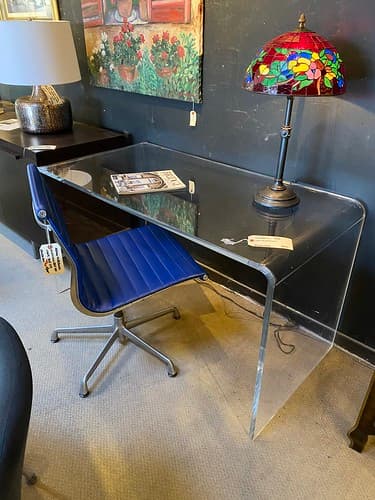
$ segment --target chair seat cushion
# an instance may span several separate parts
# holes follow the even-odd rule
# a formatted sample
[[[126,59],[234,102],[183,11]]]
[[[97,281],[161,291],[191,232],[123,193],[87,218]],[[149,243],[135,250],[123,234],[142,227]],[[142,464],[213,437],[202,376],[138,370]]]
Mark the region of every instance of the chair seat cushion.
[[[147,225],[136,229],[126,230],[110,235],[100,239],[74,245],[77,258],[77,289],[80,302],[88,310],[94,313],[106,313],[165,288],[192,278],[201,277],[205,274],[203,270],[176,240],[166,231],[154,225]]]

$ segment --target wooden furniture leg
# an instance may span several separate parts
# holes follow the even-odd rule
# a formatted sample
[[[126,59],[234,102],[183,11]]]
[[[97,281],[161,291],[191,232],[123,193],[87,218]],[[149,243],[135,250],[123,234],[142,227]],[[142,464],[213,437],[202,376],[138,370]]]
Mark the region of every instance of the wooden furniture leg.
[[[370,435],[375,435],[375,373],[374,371],[369,386],[357,419],[354,425],[347,434],[350,440],[349,446],[358,452],[362,451]]]

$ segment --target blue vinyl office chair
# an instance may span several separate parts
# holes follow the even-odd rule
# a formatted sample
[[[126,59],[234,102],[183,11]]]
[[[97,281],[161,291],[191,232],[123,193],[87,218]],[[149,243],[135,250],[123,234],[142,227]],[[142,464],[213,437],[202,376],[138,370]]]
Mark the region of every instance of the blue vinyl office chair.
[[[71,267],[71,299],[79,311],[92,316],[114,315],[113,325],[75,328],[60,328],[55,330],[51,337],[51,342],[57,342],[61,333],[110,333],[109,338],[94,362],[82,379],[79,395],[84,398],[89,394],[88,381],[117,338],[121,343],[125,343],[126,339],[160,360],[167,366],[169,376],[174,377],[177,372],[172,360],[137,336],[132,332],[131,328],[169,313],[178,319],[180,315],[177,307],[170,307],[133,320],[127,320],[124,308],[131,304],[166,288],[193,278],[205,278],[205,272],[167,231],[153,225],[147,225],[134,229],[124,230],[99,239],[77,244],[71,242],[61,211],[43,176],[34,164],[29,164],[27,168],[34,216],[38,224],[48,231],[52,231],[65,252]]]

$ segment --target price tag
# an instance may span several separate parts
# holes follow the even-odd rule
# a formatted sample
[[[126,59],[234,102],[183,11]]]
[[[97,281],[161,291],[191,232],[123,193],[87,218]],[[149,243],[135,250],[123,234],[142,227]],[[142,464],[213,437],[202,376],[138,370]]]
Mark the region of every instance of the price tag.
[[[45,244],[41,245],[39,250],[44,272],[49,275],[54,274],[62,274],[64,271],[64,266],[61,248],[58,243],[53,243],[49,244]]]
[[[292,239],[284,237],[273,236],[261,235],[249,235],[247,241],[248,239],[248,245],[254,247],[272,248],[276,248],[290,250],[294,250]]]
[[[191,127],[195,127],[197,122],[197,115],[196,111],[192,110],[191,112],[190,110],[190,119],[189,124]]]
[[[54,88],[53,86],[49,85],[42,85],[41,88],[42,91],[50,102],[54,104],[61,104],[62,100],[62,99],[58,93]]]
[[[56,149],[56,145],[37,145],[33,146],[27,146],[26,149],[33,151],[37,151],[54,150]]]

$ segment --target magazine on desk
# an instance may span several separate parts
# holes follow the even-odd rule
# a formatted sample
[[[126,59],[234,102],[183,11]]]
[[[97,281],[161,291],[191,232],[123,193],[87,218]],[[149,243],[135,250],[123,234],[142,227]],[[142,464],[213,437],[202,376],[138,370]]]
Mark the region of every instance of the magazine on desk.
[[[162,171],[140,172],[134,173],[112,174],[111,177],[112,182],[118,194],[123,195],[136,194],[184,189],[186,186],[172,170],[160,170]]]

